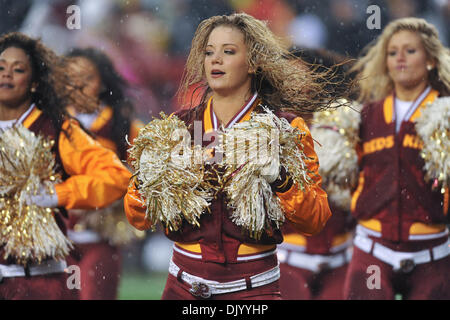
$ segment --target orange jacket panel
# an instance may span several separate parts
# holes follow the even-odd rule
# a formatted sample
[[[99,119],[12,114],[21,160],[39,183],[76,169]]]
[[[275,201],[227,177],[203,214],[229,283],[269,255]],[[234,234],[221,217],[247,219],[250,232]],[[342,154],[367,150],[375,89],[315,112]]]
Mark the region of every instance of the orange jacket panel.
[[[63,134],[60,135],[59,142],[59,151],[63,165],[65,170],[70,176],[67,180],[55,186],[59,201],[58,205],[63,206],[67,209],[88,209],[101,208],[107,206],[122,197],[125,193],[131,174],[121,162],[114,152],[103,147],[80,128],[76,121],[66,121],[63,126],[70,134],[70,139]]]

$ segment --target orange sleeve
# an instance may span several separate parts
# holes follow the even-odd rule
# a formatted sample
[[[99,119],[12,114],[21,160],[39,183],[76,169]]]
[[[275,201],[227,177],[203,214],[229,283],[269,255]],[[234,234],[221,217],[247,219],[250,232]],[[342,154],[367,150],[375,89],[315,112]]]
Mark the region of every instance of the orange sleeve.
[[[96,136],[95,139],[97,141],[104,147],[108,149],[113,151],[113,152],[117,154],[117,146],[115,142],[110,139],[99,136]]]
[[[128,140],[132,145],[134,140],[138,135],[139,133],[139,130],[145,126],[143,122],[139,120],[135,119],[137,120],[133,120],[130,127],[130,132]]]
[[[145,126],[144,123],[139,120],[135,119],[136,120],[133,120],[130,126],[129,134],[127,138],[127,141],[132,145],[127,148],[130,148],[134,143],[135,138],[138,136],[140,129],[144,127]],[[129,164],[132,159],[129,158],[129,154],[128,151],[126,155]]]
[[[58,143],[60,157],[65,170],[70,177],[63,182],[56,185],[55,187],[58,198],[58,205],[70,209],[89,209],[102,208],[107,206],[119,199],[125,194],[131,174],[127,168],[123,165],[114,152],[103,147],[96,141],[80,128],[76,121],[70,120],[63,123],[63,129],[68,131],[70,139],[63,133],[61,133]]]
[[[146,207],[144,202],[142,201],[138,191],[137,190],[132,180],[129,186],[126,194],[124,200],[124,207],[127,218],[130,224],[139,230],[145,230],[150,229],[151,225],[149,220],[145,218],[146,214]]]
[[[149,220],[145,218],[146,214],[146,208],[145,203],[141,199],[139,192],[135,189],[134,179],[132,179],[129,184],[127,192],[124,198],[124,209],[128,220],[130,224],[139,230],[145,230],[149,229],[151,225]],[[130,130],[130,134],[127,140],[133,145],[134,139],[139,135],[139,130],[145,126],[140,120],[134,120],[131,125]]]
[[[319,166],[318,158],[314,150],[314,144],[309,130],[305,122],[302,118],[298,117],[293,120],[291,125],[301,130],[305,135],[302,140],[306,157],[305,163],[309,171],[308,175],[312,179],[313,183],[304,191],[294,184],[290,189],[282,193],[276,192],[280,200],[286,217],[300,233],[309,236],[319,233],[323,228],[331,215],[326,192],[321,187],[322,179],[318,172]]]

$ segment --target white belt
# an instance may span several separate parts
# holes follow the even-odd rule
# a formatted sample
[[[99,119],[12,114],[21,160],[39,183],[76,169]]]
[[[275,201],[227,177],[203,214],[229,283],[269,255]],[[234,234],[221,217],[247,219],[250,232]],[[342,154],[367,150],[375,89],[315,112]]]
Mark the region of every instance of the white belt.
[[[356,227],[356,234],[362,235],[365,236],[371,236],[379,238],[381,237],[381,232],[378,232],[365,227],[359,224]]]
[[[91,230],[87,230],[79,231],[68,230],[67,233],[68,238],[74,242],[75,243],[81,244],[92,243],[97,243],[102,241],[102,239],[100,235],[96,232]]]
[[[407,272],[411,271],[415,264],[421,264],[442,259],[450,254],[450,238],[444,243],[435,247],[415,252],[403,252],[395,251],[374,241],[367,237],[360,235],[356,235],[354,239],[354,245],[363,251],[370,254],[384,262],[391,265],[395,271],[402,269]]]
[[[352,252],[351,248],[348,249],[338,254],[328,255],[330,256],[322,255],[316,255],[290,251],[278,248],[278,259],[281,263],[285,263],[291,266],[295,267],[309,270],[317,273],[325,269],[334,269],[343,266],[351,260]]]
[[[55,273],[64,273],[67,266],[66,261],[49,260],[44,262],[40,264],[33,264],[28,267],[29,273],[30,276],[34,276]],[[25,271],[25,267],[21,265],[0,265],[0,279],[8,277],[25,277],[26,275]]]
[[[220,282],[201,278],[190,274],[182,270],[181,276],[181,280],[187,283],[191,286],[190,292],[195,296],[198,296],[204,298],[208,298],[212,295],[222,294],[234,292],[248,289],[248,285],[246,279],[241,279],[228,282]],[[258,287],[277,281],[280,277],[280,273],[279,264],[276,267],[261,273],[249,277],[251,288]],[[169,267],[169,273],[178,278],[178,274],[180,269],[171,259]]]

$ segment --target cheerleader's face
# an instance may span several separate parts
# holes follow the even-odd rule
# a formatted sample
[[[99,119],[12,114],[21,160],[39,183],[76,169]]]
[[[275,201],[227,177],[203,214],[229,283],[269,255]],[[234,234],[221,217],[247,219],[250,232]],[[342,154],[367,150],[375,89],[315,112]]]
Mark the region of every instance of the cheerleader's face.
[[[234,28],[227,26],[219,26],[212,30],[208,39],[207,45],[205,49],[204,68],[208,84],[212,90],[223,95],[228,95],[243,91],[249,92],[251,84],[251,76],[249,72],[249,67],[247,63],[247,50],[242,32]]]
[[[18,107],[28,99],[30,98],[31,94],[32,80],[32,69],[30,59],[24,50],[16,47],[9,47],[0,53],[0,103],[12,107]]]
[[[94,63],[92,63],[89,59],[82,57],[74,57],[76,58],[71,58],[70,69],[74,76],[74,80],[76,85],[81,88],[84,94],[95,99],[98,99],[102,87],[102,83],[99,71],[98,70]]]
[[[388,43],[387,50],[387,66],[389,75],[393,81],[395,86],[401,86],[405,88],[413,88],[423,83],[428,81],[428,74],[427,65],[434,66],[433,62],[428,59],[426,51],[419,35],[414,32],[408,31],[399,31],[393,35]]]

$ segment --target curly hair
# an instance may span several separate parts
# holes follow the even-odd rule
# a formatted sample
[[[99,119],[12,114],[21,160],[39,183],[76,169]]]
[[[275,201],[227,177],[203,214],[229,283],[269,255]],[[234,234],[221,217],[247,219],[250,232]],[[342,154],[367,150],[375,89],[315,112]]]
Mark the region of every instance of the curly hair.
[[[129,99],[127,99],[124,93],[127,86],[125,79],[117,72],[110,58],[104,53],[94,48],[91,47],[87,48],[72,48],[66,56],[69,62],[73,58],[84,58],[90,61],[97,69],[101,78],[102,88],[98,98],[103,104],[110,106],[113,110],[112,126],[115,130],[112,130],[112,139],[117,144],[119,156],[124,159],[128,146],[124,137],[129,134],[134,107]]]
[[[70,117],[65,108],[66,104],[79,104],[92,103],[91,99],[78,90],[73,87],[64,67],[63,58],[54,53],[51,49],[47,48],[39,39],[34,39],[24,34],[17,32],[11,32],[0,37],[0,52],[12,47],[21,49],[26,53],[29,58],[32,71],[31,83],[32,82],[37,84],[35,92],[31,92],[31,101],[39,109],[50,118],[52,123],[57,130],[60,131],[64,120]],[[66,135],[69,133],[63,130]]]
[[[242,32],[247,50],[247,63],[249,68],[256,71],[252,79],[252,90],[257,92],[262,99],[263,103],[272,108],[277,108],[283,111],[299,114],[318,111],[328,108],[337,101],[339,97],[345,95],[347,92],[339,92],[336,86],[325,86],[333,80],[329,72],[321,73],[314,72],[301,66],[296,60],[302,62],[300,58],[293,55],[285,46],[282,41],[271,32],[266,23],[244,13],[235,13],[230,15],[214,16],[202,21],[196,30],[179,89],[178,94],[181,100],[181,105],[186,106],[189,98],[188,93],[190,88],[202,89],[203,95],[201,100],[203,104],[212,91],[207,83],[204,68],[205,50],[209,36],[213,29],[220,26],[229,26]],[[325,94],[326,90],[333,90]]]
[[[328,94],[331,92],[348,92],[350,100],[357,100],[354,76],[350,71],[356,60],[348,56],[344,56],[336,52],[324,49],[313,49],[305,48],[303,49],[298,49],[292,50],[292,53],[303,60],[307,67],[311,69],[314,73],[332,75],[333,81],[326,84],[327,90],[325,90],[324,94]],[[339,87],[334,91],[329,87],[335,85]],[[320,82],[323,79],[319,79]]]
[[[393,35],[400,31],[409,31],[417,33],[420,37],[428,57],[432,59],[436,62],[436,68],[429,72],[429,81],[431,86],[435,89],[439,91],[441,95],[446,96],[450,94],[450,51],[440,42],[437,29],[425,20],[420,18],[414,18],[410,17],[395,20],[388,24],[378,39],[367,51],[363,57],[359,59],[352,69],[353,72],[357,72],[357,77],[359,81],[360,91],[358,100],[361,102],[367,102],[379,100],[384,98],[392,92],[394,88],[394,84],[388,73],[386,60],[388,44]]]

